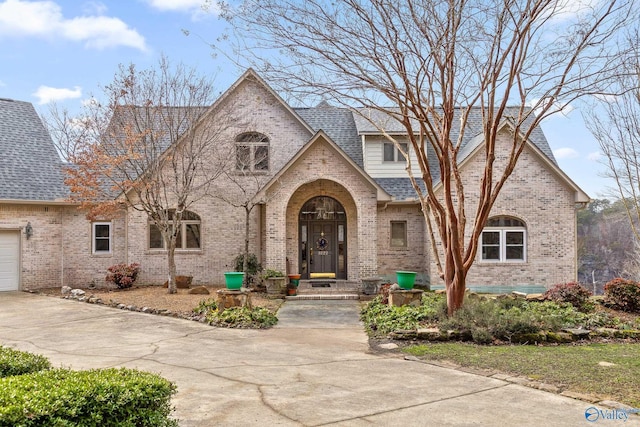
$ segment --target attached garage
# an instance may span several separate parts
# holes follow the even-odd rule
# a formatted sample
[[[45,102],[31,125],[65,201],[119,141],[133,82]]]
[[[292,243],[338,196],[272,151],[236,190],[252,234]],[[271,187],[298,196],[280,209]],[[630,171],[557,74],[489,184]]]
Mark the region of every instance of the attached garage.
[[[10,291],[19,289],[19,271],[20,235],[20,231],[0,231],[0,291]]]

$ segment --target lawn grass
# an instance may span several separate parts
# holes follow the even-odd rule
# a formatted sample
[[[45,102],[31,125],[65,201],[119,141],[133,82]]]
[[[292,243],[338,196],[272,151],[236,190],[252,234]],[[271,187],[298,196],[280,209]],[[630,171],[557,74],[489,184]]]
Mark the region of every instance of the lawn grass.
[[[425,360],[447,360],[461,366],[493,370],[518,376],[529,377],[535,380],[560,386],[575,392],[592,394],[605,399],[615,400],[640,409],[640,343],[598,343],[579,345],[547,346],[484,346],[462,343],[435,343],[406,347],[403,351]],[[608,362],[616,365],[610,366],[600,366],[598,362]]]

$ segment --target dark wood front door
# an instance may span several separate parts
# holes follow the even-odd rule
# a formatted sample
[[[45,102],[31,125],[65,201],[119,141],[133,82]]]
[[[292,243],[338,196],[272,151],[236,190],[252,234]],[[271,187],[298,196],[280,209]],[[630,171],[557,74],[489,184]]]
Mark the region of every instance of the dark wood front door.
[[[300,274],[303,279],[309,279],[319,275],[324,278],[346,279],[347,275],[346,268],[347,263],[346,238],[346,219],[344,210],[339,202],[332,198],[324,196],[319,196],[308,201],[301,210],[299,220],[299,248]]]
[[[334,222],[314,222],[310,223],[311,237],[309,252],[309,273],[337,273],[335,268],[336,262],[335,250],[336,242],[336,226]]]

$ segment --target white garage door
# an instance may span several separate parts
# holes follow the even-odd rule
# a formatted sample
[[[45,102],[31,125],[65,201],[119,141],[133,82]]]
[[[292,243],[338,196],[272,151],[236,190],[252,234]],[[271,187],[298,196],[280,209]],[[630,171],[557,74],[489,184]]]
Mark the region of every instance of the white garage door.
[[[0,291],[18,290],[19,280],[19,252],[20,234],[16,231],[0,231]]]

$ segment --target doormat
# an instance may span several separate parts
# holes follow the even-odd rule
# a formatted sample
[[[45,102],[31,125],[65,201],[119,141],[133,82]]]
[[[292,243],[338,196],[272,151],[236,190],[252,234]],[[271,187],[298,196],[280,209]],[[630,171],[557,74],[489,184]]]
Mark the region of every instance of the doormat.
[[[331,285],[331,283],[329,282],[312,282],[311,285],[313,287],[324,287],[322,288],[330,287]]]

